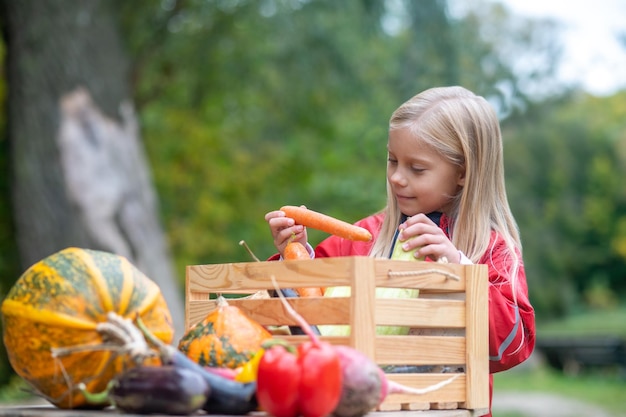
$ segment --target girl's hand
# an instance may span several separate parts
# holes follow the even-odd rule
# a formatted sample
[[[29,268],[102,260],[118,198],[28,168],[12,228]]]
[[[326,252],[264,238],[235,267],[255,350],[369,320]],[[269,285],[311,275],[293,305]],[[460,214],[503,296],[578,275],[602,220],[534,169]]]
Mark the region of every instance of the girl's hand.
[[[460,263],[461,259],[460,253],[440,228],[425,215],[420,213],[409,218],[399,226],[399,231],[398,239],[404,242],[403,250],[410,251],[419,248],[415,254],[416,258],[425,256],[435,261],[445,258],[449,263]]]
[[[273,239],[273,243],[283,258],[285,248],[291,240],[297,241],[306,246],[307,242],[307,235],[306,228],[301,225],[296,225],[294,220],[286,216],[284,212],[279,210],[268,212],[265,216],[265,220],[268,222]]]

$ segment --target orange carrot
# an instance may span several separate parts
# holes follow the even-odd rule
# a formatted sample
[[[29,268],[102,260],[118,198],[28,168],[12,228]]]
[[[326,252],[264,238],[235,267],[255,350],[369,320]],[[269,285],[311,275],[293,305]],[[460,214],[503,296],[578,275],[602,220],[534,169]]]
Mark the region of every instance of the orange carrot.
[[[285,248],[284,253],[284,259],[288,260],[311,259],[309,254],[305,246],[300,243],[296,241],[291,240]],[[296,291],[300,297],[308,297],[323,296],[323,290],[317,286],[313,288],[295,288]]]
[[[298,242],[291,240],[287,245],[284,250],[284,259],[287,260],[307,259],[311,259],[311,258],[305,246]]]
[[[301,207],[293,206],[283,206],[280,210],[284,212],[286,216],[292,218],[298,224],[318,230],[347,239],[359,241],[370,241],[372,237],[371,233],[366,229],[343,221],[315,211]]]

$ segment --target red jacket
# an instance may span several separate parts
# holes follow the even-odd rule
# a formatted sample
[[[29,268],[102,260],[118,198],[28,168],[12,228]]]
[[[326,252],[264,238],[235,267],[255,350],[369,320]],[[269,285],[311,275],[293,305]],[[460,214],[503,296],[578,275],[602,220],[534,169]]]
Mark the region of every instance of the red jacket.
[[[519,270],[516,291],[516,304],[513,296],[509,278],[506,274],[505,264],[507,259],[505,242],[493,231],[491,238],[490,250],[483,255],[479,263],[488,265],[489,284],[489,339],[490,373],[500,372],[512,368],[527,359],[533,351],[535,343],[535,325],[534,310],[529,301],[525,271],[522,264]],[[369,242],[352,241],[334,236],[330,236],[319,244],[315,249],[315,257],[358,256],[365,256],[369,254],[372,243],[378,235],[383,220],[384,214],[377,214],[361,220],[355,224],[367,229],[372,233],[373,239]],[[443,214],[439,225],[447,234],[448,224],[448,218]],[[490,400],[492,395],[493,385],[493,379],[490,374]]]

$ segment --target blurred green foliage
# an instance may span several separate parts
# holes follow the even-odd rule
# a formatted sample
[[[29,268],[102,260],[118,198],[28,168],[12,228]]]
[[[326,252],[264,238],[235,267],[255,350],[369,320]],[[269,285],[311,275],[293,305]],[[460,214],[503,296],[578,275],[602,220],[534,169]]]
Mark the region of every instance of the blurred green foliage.
[[[621,184],[626,170],[626,91],[607,97],[594,97],[561,84],[555,75],[560,53],[555,22],[521,19],[495,3],[478,2],[461,15],[444,1],[224,0],[114,0],[113,5],[132,68],[130,80],[147,153],[160,202],[160,212],[182,286],[185,265],[251,260],[238,241],[245,239],[259,258],[266,258],[275,252],[263,214],[286,204],[303,205],[352,222],[382,208],[385,200],[385,172],[387,121],[395,108],[413,95],[431,86],[460,84],[488,98],[502,115],[509,199],[521,229],[530,291],[539,319],[566,314],[588,306],[611,308],[626,295],[626,191]],[[6,130],[6,83],[0,76],[0,191],[0,272],[3,288],[18,277],[19,265],[11,217]],[[314,245],[326,236],[311,229],[309,236]]]
[[[625,231],[622,225],[626,224],[626,192],[621,184],[626,171],[626,108],[624,104],[626,92],[622,91],[611,97],[599,98],[580,93],[571,95],[565,100],[537,104],[524,115],[511,117],[505,123],[508,186],[510,201],[519,223],[524,241],[526,266],[533,303],[543,317],[571,313],[583,307],[616,308],[618,298],[626,293]]]
[[[385,196],[386,129],[389,116],[399,104],[420,91],[434,85],[461,84],[491,98],[504,109],[512,98],[524,101],[510,63],[499,59],[500,52],[480,34],[490,21],[502,21],[503,10],[497,8],[461,18],[451,17],[445,2],[400,2],[401,10],[390,9],[382,2],[362,1],[340,2],[321,0],[308,2],[292,1],[208,1],[120,2],[118,11],[133,62],[135,101],[139,107],[143,131],[143,137],[152,165],[168,235],[181,275],[186,264],[250,260],[237,244],[244,238],[261,259],[274,252],[263,215],[285,204],[302,204],[352,222],[383,207]],[[502,32],[501,38],[517,45],[521,41]],[[505,97],[501,85],[509,85],[513,97]],[[313,244],[325,237],[311,230]],[[532,50],[534,46],[527,43],[517,46]]]

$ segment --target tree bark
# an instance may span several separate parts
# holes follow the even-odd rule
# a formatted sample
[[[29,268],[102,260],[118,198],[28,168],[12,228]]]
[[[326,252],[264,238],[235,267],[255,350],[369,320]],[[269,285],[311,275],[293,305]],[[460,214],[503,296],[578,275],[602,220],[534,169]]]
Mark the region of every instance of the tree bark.
[[[3,32],[7,47],[8,125],[11,165],[12,201],[19,252],[24,269],[39,260],[68,246],[105,250],[125,256],[160,286],[170,308],[178,338],[184,329],[184,310],[182,298],[158,215],[158,205],[130,96],[128,63],[110,6],[115,3],[99,0],[74,2],[61,0],[1,0]]]

